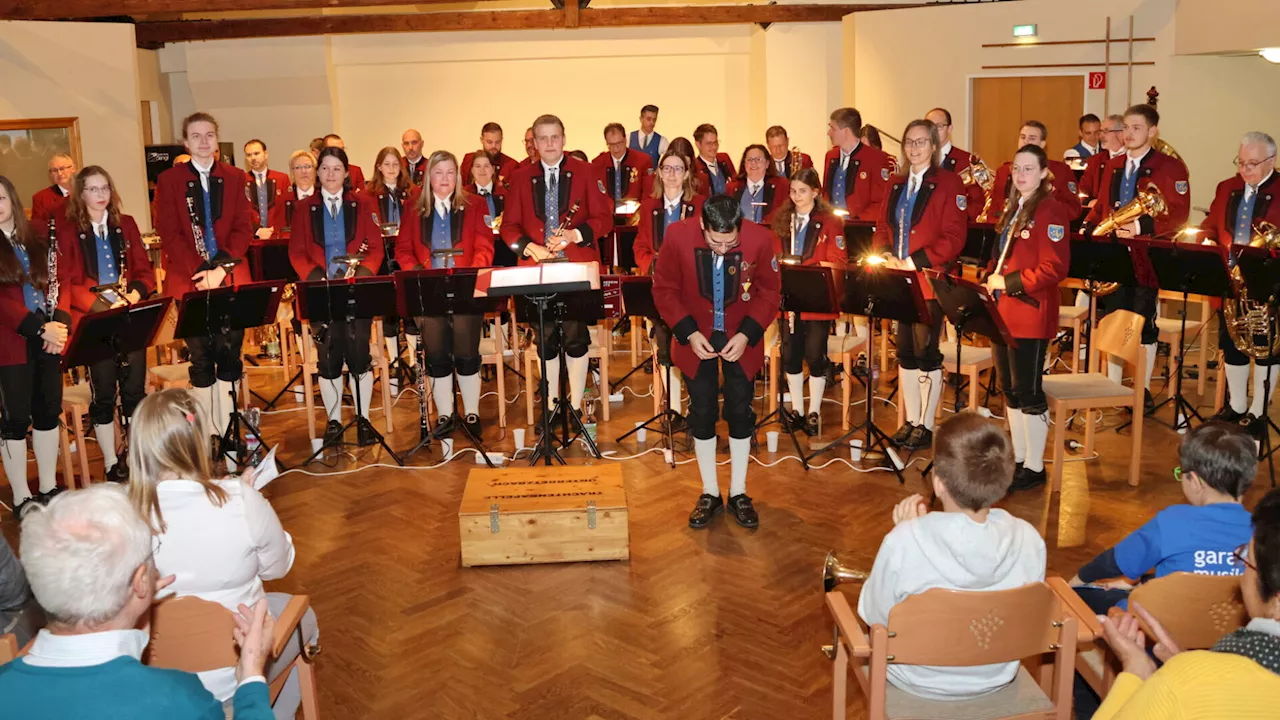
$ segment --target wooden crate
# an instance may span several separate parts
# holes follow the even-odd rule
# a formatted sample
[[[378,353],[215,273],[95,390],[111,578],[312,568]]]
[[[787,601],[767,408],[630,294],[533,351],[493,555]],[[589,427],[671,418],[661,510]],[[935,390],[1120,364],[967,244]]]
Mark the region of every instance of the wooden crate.
[[[520,564],[628,559],[629,553],[628,510],[620,464],[587,466],[534,467],[472,470],[467,481],[459,513],[462,567],[485,565]]]

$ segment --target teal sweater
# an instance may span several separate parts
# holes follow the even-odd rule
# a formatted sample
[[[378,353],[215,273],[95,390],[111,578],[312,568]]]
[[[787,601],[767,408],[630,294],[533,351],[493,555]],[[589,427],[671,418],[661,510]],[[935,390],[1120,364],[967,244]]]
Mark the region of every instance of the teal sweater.
[[[100,665],[72,668],[43,667],[28,665],[20,658],[0,667],[0,698],[4,698],[2,716],[28,720],[185,720],[224,720],[222,706],[201,684],[196,675],[175,670],[147,667],[131,657],[121,656]],[[273,720],[266,683],[254,682],[240,687],[234,697],[234,719],[239,720]]]

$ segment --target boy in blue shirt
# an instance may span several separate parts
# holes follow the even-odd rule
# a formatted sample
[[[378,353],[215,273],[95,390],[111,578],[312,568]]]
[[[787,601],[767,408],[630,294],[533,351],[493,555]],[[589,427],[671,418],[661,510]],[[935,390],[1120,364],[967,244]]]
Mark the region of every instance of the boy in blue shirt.
[[[1211,422],[1187,433],[1179,450],[1181,466],[1173,471],[1189,504],[1170,505],[1137,530],[1081,568],[1071,583],[1094,612],[1105,615],[1111,606],[1125,606],[1132,586],[1125,578],[1138,579],[1152,570],[1156,578],[1176,572],[1222,575],[1241,575],[1245,569],[1233,556],[1233,551],[1250,540],[1252,533],[1250,514],[1240,502],[1252,483],[1257,467],[1254,441],[1240,426]]]

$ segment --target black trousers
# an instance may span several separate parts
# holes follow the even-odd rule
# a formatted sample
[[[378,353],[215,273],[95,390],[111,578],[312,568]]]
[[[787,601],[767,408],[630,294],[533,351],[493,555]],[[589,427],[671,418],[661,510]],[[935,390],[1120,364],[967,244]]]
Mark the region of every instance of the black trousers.
[[[61,356],[44,352],[42,339],[27,338],[27,362],[18,365],[0,366],[0,438],[7,440],[24,440],[29,428],[37,430],[52,430],[59,427],[62,407],[62,391]]]
[[[479,315],[450,315],[446,316],[422,316],[415,319],[421,335],[422,346],[426,355],[426,367],[429,376],[435,378],[450,376],[455,370],[460,375],[474,375],[480,371],[482,361],[479,351],[483,318]]]
[[[192,386],[198,388],[211,387],[216,379],[229,382],[237,381],[243,373],[243,360],[241,352],[244,335],[244,331],[232,331],[224,335],[220,333],[212,337],[196,338],[189,338],[185,341],[188,349],[191,364],[189,374]]]
[[[577,358],[587,355],[590,342],[589,328],[586,322],[571,320],[561,321],[559,332],[551,318],[547,318],[546,324],[547,338],[542,337],[535,317],[532,325],[534,340],[537,345],[539,357],[548,360],[557,358],[562,345],[567,356]]]
[[[667,366],[671,366],[670,349],[672,338],[672,333],[668,324],[659,318],[652,321],[652,329],[651,338],[655,346],[658,362],[662,365]]]
[[[356,319],[351,321],[337,321],[329,323],[317,343],[317,369],[320,377],[331,380],[340,378],[344,364],[353,375],[361,375],[369,370],[371,363],[370,346],[372,319]]]
[[[107,359],[89,367],[89,375],[92,397],[89,412],[95,426],[110,424],[114,417],[118,391],[123,418],[129,418],[145,395],[146,361],[146,350],[140,350],[128,354],[124,363],[118,363],[113,359]]]
[[[690,399],[687,420],[693,438],[702,440],[714,438],[718,413],[728,424],[730,437],[735,439],[748,438],[753,435],[756,418],[753,406],[753,382],[746,375],[740,364],[716,359],[701,360],[695,377],[685,379]],[[713,347],[718,350],[723,348],[728,339],[723,332],[715,331],[709,339]],[[718,399],[722,392],[724,400],[722,412],[718,409]],[[723,372],[723,386],[719,380]]]
[[[1142,333],[1142,341],[1144,345],[1158,342],[1158,329],[1156,325],[1157,303],[1158,290],[1154,288],[1140,287],[1120,287],[1115,292],[1101,297],[1098,302],[1100,318],[1117,309],[1129,310],[1146,318]]]
[[[1230,336],[1227,330],[1224,314],[1220,309],[1218,315],[1218,344],[1223,353],[1225,364],[1236,366],[1244,366],[1249,364],[1251,357],[1239,350]],[[1270,366],[1280,362],[1280,357],[1272,356],[1255,362],[1260,366]],[[1266,346],[1270,340],[1264,335],[1262,336],[1255,336],[1254,341],[1259,347]]]
[[[781,342],[782,366],[785,374],[800,374],[803,370],[803,364],[807,362],[811,376],[825,375],[829,363],[827,352],[827,341],[830,331],[830,320],[796,320],[795,332],[791,332],[789,319],[785,317],[779,321]]]
[[[910,324],[898,323],[896,342],[897,359],[900,368],[928,372],[941,369],[944,358],[939,348],[942,326],[944,317],[939,304],[936,300],[928,300],[927,305],[931,320],[928,324],[920,323]]]
[[[992,345],[995,365],[1007,407],[1020,410],[1027,415],[1039,415],[1047,412],[1047,403],[1042,385],[1043,371],[1049,340],[1017,338],[1017,348],[999,344]]]

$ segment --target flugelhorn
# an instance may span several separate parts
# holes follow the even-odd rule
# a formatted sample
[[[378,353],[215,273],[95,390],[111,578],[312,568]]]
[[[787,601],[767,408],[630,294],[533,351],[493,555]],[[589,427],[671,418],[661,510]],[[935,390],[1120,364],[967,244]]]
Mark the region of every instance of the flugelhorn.
[[[1231,269],[1230,278],[1235,297],[1224,300],[1223,315],[1228,334],[1238,350],[1248,356],[1260,360],[1275,356],[1280,350],[1280,334],[1274,326],[1275,318],[1269,303],[1249,298],[1240,268],[1237,264]],[[1280,248],[1280,228],[1269,222],[1261,221],[1254,226],[1249,247],[1259,247],[1274,251]],[[1268,342],[1258,343],[1260,337],[1270,338]]]
[[[1168,207],[1162,193],[1155,184],[1151,182],[1145,190],[1138,191],[1133,199],[1113,212],[1110,216],[1093,229],[1091,236],[1098,237],[1107,236],[1112,234],[1118,229],[1144,216],[1159,218],[1168,214]]]

